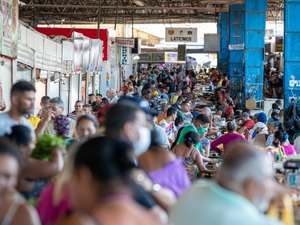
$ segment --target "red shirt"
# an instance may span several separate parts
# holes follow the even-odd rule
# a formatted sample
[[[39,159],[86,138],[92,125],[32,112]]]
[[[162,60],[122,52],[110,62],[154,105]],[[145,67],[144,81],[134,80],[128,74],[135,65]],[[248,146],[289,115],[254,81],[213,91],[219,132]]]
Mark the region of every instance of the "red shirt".
[[[225,112],[226,119],[232,119],[230,118],[229,118],[232,113],[231,112],[233,111],[233,107],[232,106],[228,106]]]
[[[245,127],[249,130],[253,128],[255,124],[253,120],[248,120],[244,123],[244,127]]]

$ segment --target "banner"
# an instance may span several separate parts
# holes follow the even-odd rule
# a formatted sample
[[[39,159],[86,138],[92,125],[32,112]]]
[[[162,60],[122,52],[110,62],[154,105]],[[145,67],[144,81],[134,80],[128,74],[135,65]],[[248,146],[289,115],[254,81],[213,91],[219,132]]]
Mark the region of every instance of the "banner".
[[[184,43],[197,42],[197,28],[166,28],[165,33],[165,41],[168,42],[182,42]]]
[[[1,2],[0,31],[0,52],[1,54],[9,57],[15,58],[17,57],[18,39],[18,12],[19,14],[18,0],[2,0]]]
[[[178,53],[177,60],[180,61],[186,61],[186,45],[178,45]]]

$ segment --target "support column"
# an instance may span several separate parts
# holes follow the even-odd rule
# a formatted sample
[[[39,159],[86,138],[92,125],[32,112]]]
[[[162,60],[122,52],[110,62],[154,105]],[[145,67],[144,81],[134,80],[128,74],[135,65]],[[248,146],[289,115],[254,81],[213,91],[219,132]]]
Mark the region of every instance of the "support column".
[[[232,97],[236,97],[241,95],[243,86],[242,80],[244,71],[244,29],[245,31],[244,22],[244,5],[231,5],[229,9],[229,25],[230,29],[229,36],[229,67],[230,89],[230,93]]]
[[[229,40],[229,13],[227,12],[222,12],[220,15],[219,23],[218,24],[218,33],[220,36],[220,50],[218,53],[218,67],[222,72],[223,74],[227,74],[228,76],[228,70],[229,52],[228,48]]]
[[[263,88],[264,66],[264,40],[265,34],[266,20],[267,0],[245,0],[245,72],[244,83],[245,87],[244,90],[246,99],[253,99],[257,101],[263,101]]]
[[[289,105],[291,98],[297,99],[300,95],[300,23],[298,22],[300,17],[300,0],[285,0],[284,15],[284,76],[284,106],[286,109]]]

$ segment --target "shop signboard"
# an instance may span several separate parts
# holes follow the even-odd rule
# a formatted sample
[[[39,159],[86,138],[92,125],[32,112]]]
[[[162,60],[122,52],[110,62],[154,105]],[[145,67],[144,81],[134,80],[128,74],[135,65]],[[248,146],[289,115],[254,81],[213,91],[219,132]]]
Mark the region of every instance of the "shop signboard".
[[[178,53],[176,52],[166,52],[165,55],[165,62],[176,63],[178,61],[180,60],[177,60],[178,56]]]
[[[139,54],[140,60],[139,58],[139,62],[151,62],[152,60],[152,54],[150,53],[141,53],[143,54]]]
[[[121,47],[121,65],[127,65],[128,63],[128,53],[129,55],[128,51],[128,48],[126,47]]]
[[[116,44],[121,47],[127,47],[134,48],[135,46],[135,39],[133,38],[116,38]]]
[[[10,57],[15,58],[17,57],[18,35],[19,35],[18,30],[18,17],[19,9],[18,5],[19,1],[17,0],[2,0],[1,3],[0,30],[0,54]]]
[[[275,44],[275,52],[283,52],[283,37],[282,36],[280,37],[276,37]]]
[[[244,44],[231,44],[233,45],[229,45],[229,50],[234,51],[239,50],[243,50],[244,48]]]
[[[190,43],[196,43],[197,41],[197,28],[166,28],[165,33],[165,41],[168,42],[173,42]]]
[[[178,45],[178,51],[177,60],[180,61],[186,61],[186,45]]]
[[[155,62],[164,62],[165,61],[165,57],[164,53],[152,53],[152,61]]]

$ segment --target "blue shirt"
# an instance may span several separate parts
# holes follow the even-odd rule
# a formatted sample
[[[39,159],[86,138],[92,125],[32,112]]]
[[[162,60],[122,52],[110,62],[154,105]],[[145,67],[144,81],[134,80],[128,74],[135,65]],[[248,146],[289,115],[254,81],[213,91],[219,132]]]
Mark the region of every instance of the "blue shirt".
[[[261,214],[253,204],[239,194],[230,191],[222,187],[215,182],[209,182],[201,181],[197,183],[181,197],[171,211],[170,216],[171,224],[176,225],[243,225],[279,225],[281,223],[271,219]]]
[[[0,114],[0,137],[5,135],[6,134],[10,134],[11,132],[11,128],[16,125],[23,125],[28,127],[31,131],[33,139],[35,139],[35,132],[32,124],[24,117],[21,118],[21,123],[17,123],[16,121],[11,118],[7,112]]]

